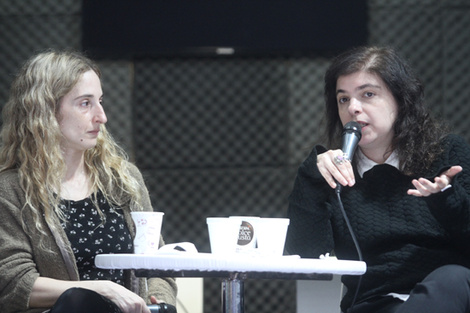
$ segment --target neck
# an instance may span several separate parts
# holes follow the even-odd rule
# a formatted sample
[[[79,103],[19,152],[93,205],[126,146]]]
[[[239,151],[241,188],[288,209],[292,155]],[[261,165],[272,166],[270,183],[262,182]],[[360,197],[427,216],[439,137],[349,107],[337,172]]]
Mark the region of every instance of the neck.
[[[83,153],[79,154],[65,154],[66,171],[65,175],[62,180],[61,189],[61,197],[68,200],[80,200],[85,198],[90,195],[90,183],[89,174],[85,167],[84,158],[84,154]]]
[[[392,151],[388,149],[364,149],[360,147],[359,148],[364,155],[369,159],[373,161],[378,164],[383,164],[388,158],[391,155]]]

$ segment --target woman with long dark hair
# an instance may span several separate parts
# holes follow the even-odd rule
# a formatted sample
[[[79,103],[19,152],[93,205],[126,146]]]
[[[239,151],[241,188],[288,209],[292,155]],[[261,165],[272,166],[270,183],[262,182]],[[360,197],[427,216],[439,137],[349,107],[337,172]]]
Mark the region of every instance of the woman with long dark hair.
[[[317,144],[300,167],[289,201],[288,216],[291,220],[286,243],[287,252],[305,257],[318,257],[322,254],[334,252],[338,258],[356,260],[361,256],[367,264],[367,271],[362,277],[344,276],[342,280],[348,290],[341,304],[343,312],[359,313],[364,312],[414,312],[441,313],[470,312],[470,174],[470,147],[461,137],[448,133],[444,126],[431,117],[425,105],[423,87],[409,66],[393,49],[378,47],[360,47],[345,52],[334,59],[325,75],[326,135],[329,148]],[[352,160],[346,159],[340,145],[343,126],[352,120],[360,125],[362,136]],[[335,190],[338,184],[342,185],[340,198]],[[344,219],[341,204],[346,214]]]

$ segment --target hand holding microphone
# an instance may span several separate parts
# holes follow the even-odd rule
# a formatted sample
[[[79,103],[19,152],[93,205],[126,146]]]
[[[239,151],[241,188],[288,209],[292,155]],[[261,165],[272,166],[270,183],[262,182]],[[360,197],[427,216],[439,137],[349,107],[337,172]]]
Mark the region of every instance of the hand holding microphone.
[[[362,136],[360,124],[354,121],[350,121],[344,126],[342,134],[342,150],[330,150],[322,154],[318,155],[317,162],[318,169],[327,182],[332,188],[336,188],[337,192],[341,192],[342,185],[346,186],[347,185],[351,186],[355,183],[353,170],[350,162],[354,155],[355,150]]]

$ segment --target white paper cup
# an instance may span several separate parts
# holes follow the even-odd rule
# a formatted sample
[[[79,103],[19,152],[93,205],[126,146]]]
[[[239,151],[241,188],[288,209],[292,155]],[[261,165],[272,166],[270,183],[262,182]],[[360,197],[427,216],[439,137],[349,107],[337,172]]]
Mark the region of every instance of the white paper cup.
[[[232,219],[225,217],[207,217],[206,220],[208,227],[209,236],[211,249],[211,252],[215,254],[228,254],[235,253],[238,239],[239,229],[242,221],[236,219]]]
[[[237,252],[253,251],[256,249],[256,245],[257,229],[256,224],[260,217],[252,216],[230,216],[229,218],[240,220],[241,222],[237,244]]]
[[[287,231],[290,220],[287,218],[260,218],[257,224],[257,238],[258,252],[262,255],[278,256],[282,256],[283,254]]]
[[[131,212],[131,215],[136,227],[136,235],[134,241],[134,254],[152,254],[158,251],[163,218],[164,212],[159,212],[139,211],[137,212]]]

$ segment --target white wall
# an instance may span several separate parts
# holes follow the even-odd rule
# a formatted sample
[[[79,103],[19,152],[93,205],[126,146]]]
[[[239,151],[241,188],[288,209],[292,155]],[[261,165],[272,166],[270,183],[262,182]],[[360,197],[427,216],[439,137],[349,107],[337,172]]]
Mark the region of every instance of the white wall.
[[[301,280],[297,281],[297,313],[340,313],[340,301],[342,297],[342,284],[340,280],[341,276],[334,275],[332,281],[310,280]]]
[[[176,282],[178,287],[177,306],[178,313],[203,313],[203,278],[176,278]]]

